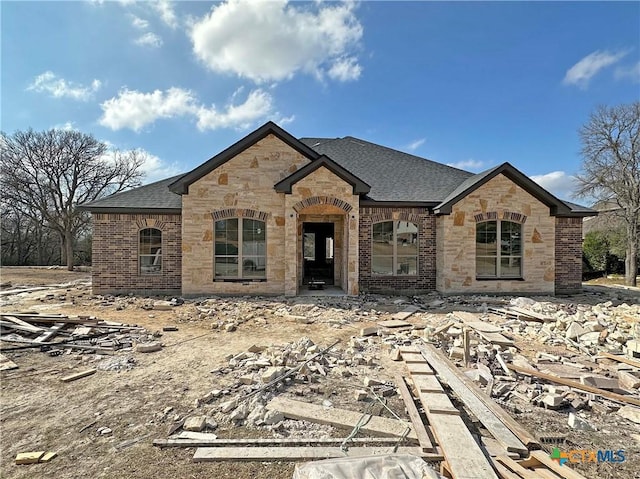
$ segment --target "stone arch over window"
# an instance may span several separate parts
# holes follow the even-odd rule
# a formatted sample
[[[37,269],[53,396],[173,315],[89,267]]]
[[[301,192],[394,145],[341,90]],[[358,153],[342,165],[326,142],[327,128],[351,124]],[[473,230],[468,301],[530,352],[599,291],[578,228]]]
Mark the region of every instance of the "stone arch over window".
[[[214,221],[230,218],[244,218],[255,219],[260,221],[265,222],[272,216],[268,213],[255,210],[251,209],[229,208],[226,209],[216,210],[211,213]]]
[[[370,218],[372,223],[380,223],[378,222],[397,220],[414,223],[414,224],[419,225],[421,222],[419,215],[412,213],[404,211],[397,212],[387,211],[372,214]]]
[[[516,223],[523,224],[527,221],[527,216],[519,212],[503,211],[500,213],[496,211],[491,212],[485,212],[474,215],[475,222],[478,223],[494,220],[492,221],[501,220],[508,221]]]
[[[165,222],[152,218],[143,218],[135,221],[139,230],[147,228],[155,228],[161,230],[161,231],[166,230],[167,227]]]
[[[297,203],[292,208],[298,213],[302,210],[311,206],[322,205],[328,205],[338,207],[346,213],[348,213],[353,209],[351,205],[345,201],[339,199],[334,197],[328,196],[314,196],[305,199]]]
[[[140,274],[158,274],[162,273],[162,230],[156,227],[146,227],[139,230],[138,235],[138,240],[139,270]]]

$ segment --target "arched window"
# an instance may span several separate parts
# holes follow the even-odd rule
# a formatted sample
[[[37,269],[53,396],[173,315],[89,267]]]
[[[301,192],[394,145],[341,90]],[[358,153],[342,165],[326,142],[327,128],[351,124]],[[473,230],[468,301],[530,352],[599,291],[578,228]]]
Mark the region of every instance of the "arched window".
[[[418,228],[416,224],[405,221],[387,221],[373,224],[371,260],[372,275],[417,275],[418,267]]]
[[[157,274],[162,272],[162,234],[161,230],[154,228],[141,229],[139,233],[139,268],[141,274]]]
[[[522,224],[510,221],[486,221],[476,224],[476,278],[522,278]]]
[[[214,275],[215,279],[266,279],[266,233],[265,222],[247,218],[229,218],[215,221]]]

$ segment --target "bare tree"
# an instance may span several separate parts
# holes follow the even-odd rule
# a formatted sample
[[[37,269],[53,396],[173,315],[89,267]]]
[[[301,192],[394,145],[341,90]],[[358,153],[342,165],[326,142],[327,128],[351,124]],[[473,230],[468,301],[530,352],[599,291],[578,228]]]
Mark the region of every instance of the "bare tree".
[[[613,202],[618,206],[610,213],[620,218],[625,227],[626,235],[625,284],[636,287],[636,277],[638,265],[638,252],[640,248],[640,101],[613,107],[600,106],[590,117],[588,121],[580,130],[583,160],[582,173],[577,176],[579,186],[576,192],[578,196],[594,198],[604,204]]]
[[[135,150],[126,152],[110,151],[105,143],[96,140],[93,136],[76,131],[52,129],[44,132],[18,131],[11,135],[1,134],[0,143],[1,160],[0,179],[4,203],[22,205],[25,211],[37,211],[46,225],[57,233],[61,240],[68,269],[73,271],[74,261],[74,243],[77,233],[89,222],[89,215],[77,209],[77,205],[138,185],[142,177],[140,167],[146,158],[141,151]]]

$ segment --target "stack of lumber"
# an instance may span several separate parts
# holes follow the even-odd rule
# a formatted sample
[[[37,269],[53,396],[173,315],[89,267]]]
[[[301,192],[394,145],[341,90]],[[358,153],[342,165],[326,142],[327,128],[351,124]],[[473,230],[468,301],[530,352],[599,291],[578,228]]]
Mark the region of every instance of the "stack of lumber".
[[[140,334],[144,334],[144,328],[136,326],[101,320],[94,317],[82,316],[70,316],[59,314],[45,314],[33,312],[23,312],[15,313],[1,312],[0,317],[0,340],[4,342],[17,343],[25,347],[40,347],[44,350],[53,350],[57,347],[93,351],[104,354],[109,354],[124,347],[131,347]],[[3,347],[4,351],[12,349]]]

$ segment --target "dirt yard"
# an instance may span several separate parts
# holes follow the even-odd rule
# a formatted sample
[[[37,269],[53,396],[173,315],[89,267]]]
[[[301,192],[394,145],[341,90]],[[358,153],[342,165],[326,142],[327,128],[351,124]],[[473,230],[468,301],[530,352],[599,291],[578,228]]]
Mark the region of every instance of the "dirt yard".
[[[369,318],[384,320],[403,306],[395,298],[369,297],[347,300],[324,299],[323,314],[309,324],[297,320],[295,315],[276,315],[278,308],[308,307],[313,298],[260,298],[272,305],[261,314],[245,308],[253,300],[238,297],[236,311],[233,300],[225,300],[224,306],[206,315],[201,312],[204,303],[194,300],[166,311],[144,309],[150,300],[130,297],[113,298],[93,296],[88,283],[89,274],[39,268],[1,268],[0,281],[16,287],[71,283],[68,287],[31,292],[3,298],[1,311],[32,311],[92,316],[121,323],[138,325],[157,333],[164,346],[161,351],[145,354],[133,351],[118,351],[114,356],[75,353],[51,356],[36,349],[5,351],[15,343],[2,343],[4,353],[20,368],[1,372],[0,407],[0,478],[54,477],[63,479],[84,477],[107,478],[291,478],[295,465],[285,461],[192,463],[193,448],[154,448],[153,439],[165,439],[175,421],[196,413],[216,418],[218,424],[214,431],[220,438],[272,438],[274,433],[291,434],[278,428],[238,427],[217,413],[220,401],[202,405],[197,401],[213,390],[235,390],[241,372],[229,368],[229,357],[248,350],[252,346],[286,345],[306,337],[322,348],[340,339],[337,349],[346,352]],[[613,415],[594,418],[599,431],[588,433],[569,430],[565,413],[530,407],[514,417],[535,434],[565,434],[568,448],[627,449],[626,463],[574,467],[590,478],[640,478],[640,426]],[[289,394],[299,388],[300,400],[317,403],[329,400],[336,406],[359,411],[365,407],[353,398],[355,391],[363,386],[361,377],[338,379],[318,378],[314,388],[289,385]],[[372,361],[356,370],[388,382],[400,369],[403,362],[392,362],[382,338],[367,340],[364,354]],[[39,450],[54,451],[58,455],[48,464],[14,465],[16,453]],[[60,382],[60,377],[89,368],[98,368],[97,373],[70,383]],[[300,433],[343,437],[350,432],[309,428]],[[525,341],[518,343],[524,353],[532,356],[541,349],[558,353],[552,348],[539,348]],[[223,328],[219,319],[233,315],[240,316],[237,328]],[[441,307],[427,316],[434,323],[445,321],[448,310]],[[397,396],[388,403],[400,416],[407,417]],[[108,367],[118,360],[129,367],[118,370]],[[99,428],[110,428],[111,434],[100,435]],[[175,326],[178,331],[162,332],[166,326]],[[628,299],[637,302],[640,295]]]

